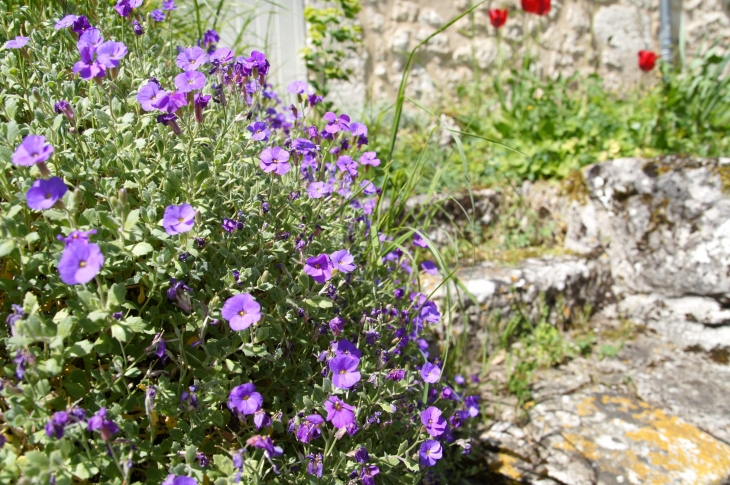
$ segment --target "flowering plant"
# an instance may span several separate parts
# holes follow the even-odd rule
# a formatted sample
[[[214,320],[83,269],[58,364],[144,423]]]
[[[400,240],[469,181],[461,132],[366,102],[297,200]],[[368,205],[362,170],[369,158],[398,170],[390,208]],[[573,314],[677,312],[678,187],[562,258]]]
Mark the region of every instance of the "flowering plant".
[[[192,485],[196,483],[300,483],[308,479],[325,483],[418,483],[425,473],[470,451],[468,439],[456,439],[478,414],[478,399],[468,395],[470,382],[449,374],[428,341],[442,316],[438,306],[420,291],[416,266],[430,250],[429,241],[411,228],[378,233],[377,153],[367,151],[367,128],[344,114],[319,112],[320,97],[300,81],[280,97],[267,82],[270,64],[263,52],[241,54],[221,45],[215,31],[177,49],[167,23],[178,11],[174,1],[119,0],[116,4],[63,16],[50,1],[34,9],[0,2],[5,31],[26,35],[27,42],[8,42],[0,54],[0,75],[4,87],[0,129],[0,270],[0,300],[6,325],[0,332],[0,482],[67,483],[74,481]],[[438,271],[431,260],[423,268]]]

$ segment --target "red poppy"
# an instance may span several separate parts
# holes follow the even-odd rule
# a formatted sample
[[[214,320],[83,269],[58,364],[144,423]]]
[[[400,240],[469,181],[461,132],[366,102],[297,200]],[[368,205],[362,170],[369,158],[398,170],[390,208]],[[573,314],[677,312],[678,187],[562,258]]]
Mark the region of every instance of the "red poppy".
[[[508,15],[508,9],[490,9],[488,12],[491,24],[496,28],[499,28],[505,25]]]
[[[522,7],[524,11],[530,13],[538,15],[546,15],[550,12],[551,6],[551,0],[521,0]]]
[[[640,69],[646,72],[651,71],[655,66],[656,61],[659,57],[652,51],[639,50],[638,55],[638,62]]]

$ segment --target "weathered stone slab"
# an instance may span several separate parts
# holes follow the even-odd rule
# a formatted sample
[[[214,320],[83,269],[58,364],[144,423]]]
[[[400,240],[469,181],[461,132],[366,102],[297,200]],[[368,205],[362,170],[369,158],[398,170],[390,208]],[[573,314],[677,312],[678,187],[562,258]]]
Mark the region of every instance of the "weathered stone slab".
[[[616,393],[599,386],[582,392],[556,397],[538,404],[529,411],[530,424],[518,433],[501,423],[496,423],[481,438],[503,449],[492,463],[491,468],[515,479],[524,479],[533,484],[537,478],[552,479],[567,485],[616,485],[620,484],[717,485],[730,475],[730,446],[718,440],[683,420],[645,402],[625,394]],[[529,452],[523,451],[519,441],[530,443],[539,456],[539,461],[531,460]],[[515,443],[515,434],[522,437]],[[516,445],[518,452],[511,452]]]
[[[456,323],[451,326],[457,334],[463,331],[462,318],[468,318],[470,351],[476,352],[486,336],[488,319],[500,315],[505,319],[518,312],[537,323],[545,310],[551,323],[569,321],[572,314],[581,311],[586,305],[595,306],[606,298],[611,286],[611,280],[606,259],[590,259],[568,256],[555,257],[529,258],[515,268],[501,267],[485,262],[471,267],[458,270],[456,275],[463,286],[443,285],[436,289],[442,280],[439,276],[422,278],[423,292],[428,295],[435,289],[433,296],[443,307],[448,290],[452,300],[460,303],[463,313],[453,315]]]

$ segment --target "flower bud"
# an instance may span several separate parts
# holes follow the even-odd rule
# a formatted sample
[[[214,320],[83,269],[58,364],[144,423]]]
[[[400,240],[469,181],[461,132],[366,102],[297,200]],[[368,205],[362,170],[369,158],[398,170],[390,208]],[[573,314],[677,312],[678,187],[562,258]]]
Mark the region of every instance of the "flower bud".
[[[202,215],[200,211],[201,210],[196,210],[195,215],[195,220],[196,224],[202,224]]]
[[[113,196],[112,195],[109,199],[109,203],[110,207],[112,210],[116,209],[118,202],[118,201],[117,197]]]
[[[121,188],[118,192],[118,196],[120,201],[121,201],[122,206],[126,206],[128,201],[127,194],[127,192],[125,188]]]
[[[31,92],[33,96],[33,97],[37,104],[41,104],[42,102],[42,98],[38,89],[36,88],[32,88]]]
[[[40,162],[36,164],[36,165],[44,178],[49,178],[51,175],[51,173],[47,166],[45,162]]]
[[[265,270],[262,275],[261,278],[262,283],[266,283],[268,279],[269,275],[269,271],[267,270]]]
[[[73,200],[76,206],[80,208],[82,204],[83,199],[83,195],[82,191],[78,188],[76,188],[73,193]]]

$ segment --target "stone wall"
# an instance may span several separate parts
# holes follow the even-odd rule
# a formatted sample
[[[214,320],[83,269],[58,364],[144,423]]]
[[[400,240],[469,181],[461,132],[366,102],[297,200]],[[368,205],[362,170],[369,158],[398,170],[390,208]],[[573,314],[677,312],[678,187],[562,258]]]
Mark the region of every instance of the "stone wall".
[[[659,50],[659,0],[553,0],[551,13],[543,18],[521,12],[519,0],[496,0],[476,11],[472,18],[465,17],[422,47],[413,69],[408,95],[429,103],[447,100],[453,87],[474,80],[475,74],[491,73],[497,64],[498,50],[497,35],[488,18],[487,8],[510,8],[510,17],[502,30],[501,52],[506,64],[520,62],[527,50],[534,52],[539,49],[539,70],[546,75],[598,72],[611,89],[655,80],[655,74],[644,74],[637,67],[637,52],[642,49]],[[353,83],[339,87],[342,104],[355,109],[369,97],[382,101],[384,97],[394,98],[408,51],[452,18],[469,8],[469,0],[362,0],[363,8],[359,19],[365,33],[365,45],[360,55],[351,59],[350,66],[356,70]],[[718,41],[725,45],[730,44],[730,0],[672,0],[672,35],[678,40],[680,29],[684,29],[688,55],[696,52],[704,42]]]

